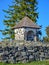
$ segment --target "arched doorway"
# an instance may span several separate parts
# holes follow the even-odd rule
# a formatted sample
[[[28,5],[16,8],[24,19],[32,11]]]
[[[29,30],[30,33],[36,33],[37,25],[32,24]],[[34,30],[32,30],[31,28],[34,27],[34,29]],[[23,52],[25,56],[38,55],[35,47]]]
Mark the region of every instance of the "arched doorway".
[[[29,41],[33,41],[34,39],[34,32],[32,31],[28,31],[27,34],[27,40]]]

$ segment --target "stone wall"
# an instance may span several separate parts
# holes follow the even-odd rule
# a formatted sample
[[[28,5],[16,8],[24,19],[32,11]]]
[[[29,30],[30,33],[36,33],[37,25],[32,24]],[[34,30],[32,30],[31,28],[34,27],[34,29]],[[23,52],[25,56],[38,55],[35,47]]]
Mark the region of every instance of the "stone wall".
[[[15,40],[24,40],[24,28],[19,28],[14,30],[15,34]]]
[[[25,30],[26,32],[31,31],[35,32],[33,33],[36,34],[36,33],[39,29],[34,28],[36,29],[32,28],[25,28]]]
[[[15,40],[27,40],[27,34],[30,30],[31,31],[33,32],[32,36],[34,40],[34,35],[36,35],[36,32],[40,29],[36,29],[28,28],[19,28],[14,30],[15,34]]]
[[[14,63],[22,62],[22,63],[26,62],[37,61],[49,60],[49,46],[47,44],[41,45],[43,44],[37,44],[37,42],[34,44],[32,44],[33,42],[30,43],[29,41],[29,43],[25,42],[26,44],[24,46],[24,44],[17,46],[9,46],[7,45],[6,47],[0,46],[0,62]]]
[[[33,39],[35,34],[36,36],[36,34],[39,29],[27,28],[25,28],[25,34],[24,32],[25,37],[24,35],[25,40],[27,40],[27,35],[29,31],[32,31],[33,33],[32,35]]]

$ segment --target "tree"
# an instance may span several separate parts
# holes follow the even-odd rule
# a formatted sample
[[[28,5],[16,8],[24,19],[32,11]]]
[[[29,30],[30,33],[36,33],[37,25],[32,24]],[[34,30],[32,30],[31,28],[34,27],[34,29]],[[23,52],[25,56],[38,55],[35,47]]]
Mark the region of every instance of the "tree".
[[[46,35],[48,36],[43,37],[43,39],[45,42],[49,42],[49,26],[47,26],[45,30],[46,31]]]
[[[46,37],[43,37],[44,42],[49,42],[49,37],[45,36]]]
[[[14,32],[11,28],[16,25],[16,23],[20,21],[24,16],[28,16],[30,18],[35,22],[36,22],[38,17],[37,6],[38,3],[37,0],[14,0],[11,6],[9,6],[8,10],[3,10],[4,12],[8,14],[9,15],[5,15],[5,20],[3,21],[5,26],[6,26],[6,29],[5,30],[1,30],[2,34],[7,36],[5,37],[9,39],[9,38],[12,39],[14,39]]]
[[[49,38],[49,26],[47,26],[46,29],[46,33]]]
[[[39,31],[35,34],[40,35],[42,35],[42,33],[43,32]]]
[[[37,36],[37,40],[41,40],[41,37],[42,33],[40,29],[36,34]]]

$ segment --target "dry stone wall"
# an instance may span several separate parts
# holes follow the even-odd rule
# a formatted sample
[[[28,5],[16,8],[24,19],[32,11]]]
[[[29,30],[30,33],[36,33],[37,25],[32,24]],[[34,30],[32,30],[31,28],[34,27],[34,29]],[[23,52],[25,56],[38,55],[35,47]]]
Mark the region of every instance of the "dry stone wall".
[[[31,46],[22,45],[20,46],[14,46],[16,47],[12,46],[8,46],[4,47],[0,46],[0,62],[12,63],[16,63],[20,62],[24,63],[25,62],[38,61],[49,60],[49,46],[35,46],[29,45]]]

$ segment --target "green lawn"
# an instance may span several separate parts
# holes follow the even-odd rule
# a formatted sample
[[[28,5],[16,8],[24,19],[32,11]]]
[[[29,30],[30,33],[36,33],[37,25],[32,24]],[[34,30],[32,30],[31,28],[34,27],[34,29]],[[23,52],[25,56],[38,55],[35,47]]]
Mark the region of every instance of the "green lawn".
[[[0,65],[49,65],[49,61],[34,61],[30,63],[23,63],[11,64],[4,63],[0,63]]]

